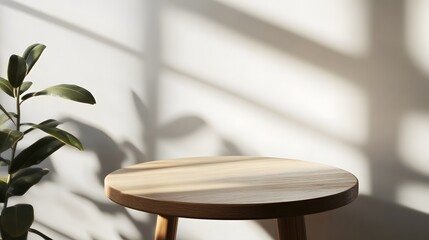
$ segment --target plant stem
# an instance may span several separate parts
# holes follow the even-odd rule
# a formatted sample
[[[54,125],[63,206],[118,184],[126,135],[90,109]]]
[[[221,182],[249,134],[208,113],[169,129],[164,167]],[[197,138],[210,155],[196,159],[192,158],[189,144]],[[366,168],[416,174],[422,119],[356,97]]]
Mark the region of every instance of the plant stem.
[[[19,131],[20,131],[20,125],[21,111],[19,99],[20,97],[20,93],[19,95],[20,89],[18,88],[16,88],[14,89],[16,93],[15,95],[17,116],[16,117],[16,130]],[[17,147],[18,143],[18,142],[13,146],[12,150],[12,154],[11,161],[13,161],[15,157]]]
[[[16,107],[17,114],[16,119],[16,130],[19,131],[20,131],[20,127],[21,123],[20,124],[21,113],[20,102],[19,100],[20,96],[19,91],[20,93],[20,87],[14,89],[15,93]],[[16,151],[18,143],[17,141],[12,148],[11,164],[13,162],[16,154]],[[3,209],[3,210],[7,208],[9,194],[6,193]],[[10,175],[9,173],[7,183],[9,188],[9,185],[10,181],[12,177],[11,173]]]
[[[38,235],[44,239],[47,240],[52,240],[52,239],[39,231],[35,229],[31,228],[28,230],[28,231]]]

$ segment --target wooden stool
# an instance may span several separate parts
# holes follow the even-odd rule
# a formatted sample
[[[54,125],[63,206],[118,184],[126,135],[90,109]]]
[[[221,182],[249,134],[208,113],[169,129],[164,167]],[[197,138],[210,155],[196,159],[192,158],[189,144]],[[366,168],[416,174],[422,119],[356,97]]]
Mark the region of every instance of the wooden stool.
[[[123,206],[158,215],[155,240],[175,240],[179,217],[203,219],[244,220],[247,219],[277,219],[279,240],[305,240],[306,236],[304,215],[326,211],[343,206],[353,201],[358,196],[358,181],[355,176],[348,172],[331,166],[304,161],[265,157],[238,156],[228,157],[204,157],[163,160],[143,163],[120,169],[108,175],[105,180],[105,190],[108,197],[115,202]]]

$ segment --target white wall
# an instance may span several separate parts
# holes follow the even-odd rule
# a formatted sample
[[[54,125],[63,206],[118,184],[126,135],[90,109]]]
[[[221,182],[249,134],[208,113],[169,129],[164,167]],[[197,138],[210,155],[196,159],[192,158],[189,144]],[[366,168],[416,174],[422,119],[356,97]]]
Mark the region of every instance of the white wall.
[[[123,209],[107,200],[103,193],[103,177],[114,169],[140,161],[202,155],[261,155],[301,159],[331,164],[354,173],[360,180],[360,196],[352,205],[329,212],[307,217],[309,239],[417,239],[425,239],[429,232],[422,224],[429,221],[427,201],[429,197],[429,113],[429,34],[428,29],[429,4],[422,0],[371,1],[367,0],[289,1],[163,0],[89,1],[14,1],[0,0],[0,75],[4,75],[9,54],[22,52],[30,43],[40,42],[49,46],[30,75],[36,89],[62,82],[78,83],[93,92],[97,100],[97,106],[87,106],[49,98],[33,100],[34,107],[28,107],[28,116],[36,122],[52,116],[71,121],[65,126],[78,134],[88,150],[84,153],[65,148],[54,155],[47,166],[53,169],[50,179],[31,190],[24,198],[36,207],[36,227],[57,239],[153,239],[154,216]],[[273,221],[203,221],[182,219],[179,226],[178,239],[275,239],[275,226]],[[2,104],[8,105],[6,98],[1,97]]]

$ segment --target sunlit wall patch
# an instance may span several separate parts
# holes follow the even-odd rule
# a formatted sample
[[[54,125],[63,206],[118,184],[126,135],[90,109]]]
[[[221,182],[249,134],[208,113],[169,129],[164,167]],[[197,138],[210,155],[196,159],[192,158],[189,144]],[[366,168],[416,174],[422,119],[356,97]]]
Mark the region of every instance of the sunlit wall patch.
[[[189,76],[194,81],[220,89],[247,101],[253,102],[253,105],[266,109],[288,120],[299,122],[307,127],[316,129],[344,141],[359,145],[365,143],[368,135],[368,108],[367,97],[363,89],[333,71],[321,68],[315,64],[288,54],[265,42],[245,36],[240,33],[220,24],[177,7],[169,7],[164,10],[165,15],[162,20],[163,52],[164,67],[168,70]]]
[[[410,56],[410,60],[414,61],[415,65],[423,72],[429,77],[429,1],[421,0],[407,0],[409,1],[404,1],[406,14],[406,18],[405,39],[406,47]]]
[[[429,140],[429,112],[411,112],[404,115],[402,118],[400,123],[399,134],[398,150],[401,157],[404,165],[410,168],[419,173],[429,176],[429,167],[428,163],[429,155],[429,150],[428,146]]]
[[[321,46],[351,57],[356,57],[363,56],[367,53],[369,36],[368,27],[369,22],[367,1],[361,0],[333,0],[323,1],[303,0],[297,1],[293,0],[273,1],[275,0],[265,1],[252,0],[250,1],[238,1],[216,0],[220,4],[224,4],[227,8],[231,7],[235,9],[259,20],[273,25],[293,34],[306,38],[317,43]]]
[[[406,182],[399,185],[397,192],[397,197],[396,201],[400,204],[410,208],[424,213],[429,214],[429,206],[427,203],[427,199],[429,199],[429,184],[426,184],[418,182]]]

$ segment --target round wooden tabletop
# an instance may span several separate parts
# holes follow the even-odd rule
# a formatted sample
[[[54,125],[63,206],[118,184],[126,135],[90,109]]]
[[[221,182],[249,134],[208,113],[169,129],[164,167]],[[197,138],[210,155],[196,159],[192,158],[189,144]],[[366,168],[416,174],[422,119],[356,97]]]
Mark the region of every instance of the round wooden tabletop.
[[[321,164],[297,160],[266,157],[236,156],[226,157],[203,157],[162,160],[143,163],[120,169],[109,174],[105,179],[105,192],[110,199],[123,206],[160,215],[204,219],[262,219],[298,216],[325,211],[343,206],[353,201],[358,196],[358,181],[355,176],[344,170]]]

